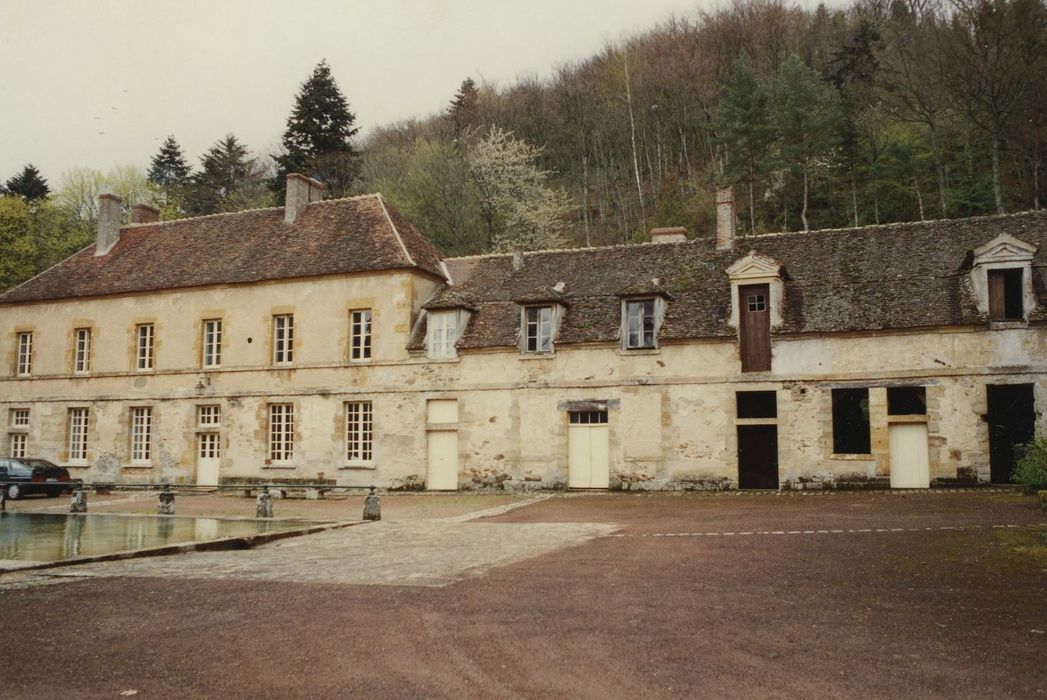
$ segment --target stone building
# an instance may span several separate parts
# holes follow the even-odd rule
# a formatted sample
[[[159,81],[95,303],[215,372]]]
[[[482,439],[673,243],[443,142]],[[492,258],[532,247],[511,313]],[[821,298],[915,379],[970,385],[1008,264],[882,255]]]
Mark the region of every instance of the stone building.
[[[103,194],[97,243],[0,297],[0,409],[6,452],[51,458],[91,481],[216,484],[226,477],[335,478],[340,485],[398,488],[614,488],[631,489],[814,488],[877,484],[905,487],[1009,480],[1015,446],[1045,428],[1047,381],[1047,212],[735,238],[732,200],[721,195],[716,235],[687,241],[681,229],[655,229],[648,244],[446,259],[378,194],[320,202],[320,183],[292,174],[285,207],[160,222],[154,209],[136,205],[130,225],[120,226],[121,201]]]

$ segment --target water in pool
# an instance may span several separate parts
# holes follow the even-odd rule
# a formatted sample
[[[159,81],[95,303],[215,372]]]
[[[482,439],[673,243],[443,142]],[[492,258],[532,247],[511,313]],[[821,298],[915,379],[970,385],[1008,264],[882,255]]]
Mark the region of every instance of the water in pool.
[[[0,512],[0,560],[51,561],[173,544],[255,534],[303,527],[302,523],[289,521],[235,520],[203,518],[103,515],[19,513]]]

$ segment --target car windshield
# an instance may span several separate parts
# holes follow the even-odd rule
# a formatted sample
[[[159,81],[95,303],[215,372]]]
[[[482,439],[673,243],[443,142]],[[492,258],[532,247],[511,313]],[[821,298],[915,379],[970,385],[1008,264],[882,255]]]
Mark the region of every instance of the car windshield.
[[[34,468],[38,467],[43,468],[55,468],[56,465],[46,460],[40,459],[30,459],[26,460],[19,460],[24,464]]]

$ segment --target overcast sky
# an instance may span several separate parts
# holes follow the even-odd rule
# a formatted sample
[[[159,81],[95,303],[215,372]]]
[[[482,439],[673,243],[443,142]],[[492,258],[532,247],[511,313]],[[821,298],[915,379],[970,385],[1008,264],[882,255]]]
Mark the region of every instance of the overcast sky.
[[[700,5],[713,6],[710,0],[286,0],[0,0],[0,179],[6,179],[31,161],[54,185],[64,170],[80,165],[101,169],[128,163],[144,167],[167,134],[174,134],[192,163],[214,141],[231,131],[257,152],[276,146],[297,90],[317,62],[326,57],[362,129],[443,109],[465,76],[481,77],[503,84],[530,72],[546,77],[557,64],[586,57],[608,41],[649,28],[672,14],[691,17]]]

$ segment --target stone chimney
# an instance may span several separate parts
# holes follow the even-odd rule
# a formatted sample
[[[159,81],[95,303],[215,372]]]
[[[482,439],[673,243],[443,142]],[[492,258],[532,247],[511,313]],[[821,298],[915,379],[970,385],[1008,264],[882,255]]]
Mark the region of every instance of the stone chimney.
[[[137,203],[132,205],[131,216],[131,223],[136,224],[150,224],[159,222],[160,218],[160,212],[159,208],[143,203]]]
[[[96,247],[94,256],[102,256],[107,254],[119,239],[122,214],[122,198],[116,195],[106,193],[99,195]]]
[[[683,227],[669,227],[665,228],[655,228],[650,231],[651,239],[651,243],[670,243],[683,242],[687,240],[687,230]]]
[[[298,173],[288,173],[286,181],[285,222],[291,225],[296,220],[297,216],[306,205],[312,202],[320,201],[324,187],[322,183],[314,179]]]
[[[736,223],[733,187],[728,186],[717,189],[715,201],[716,205],[716,251],[722,251],[733,250],[736,236]]]

